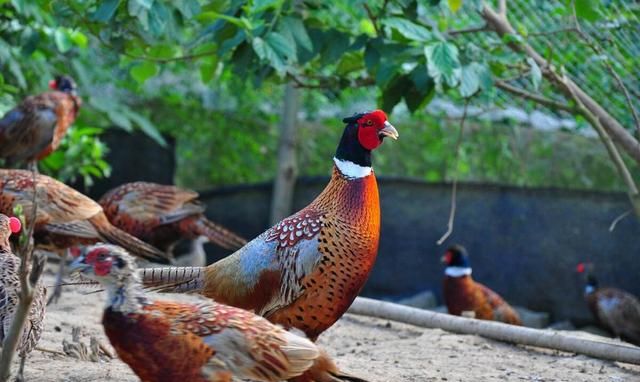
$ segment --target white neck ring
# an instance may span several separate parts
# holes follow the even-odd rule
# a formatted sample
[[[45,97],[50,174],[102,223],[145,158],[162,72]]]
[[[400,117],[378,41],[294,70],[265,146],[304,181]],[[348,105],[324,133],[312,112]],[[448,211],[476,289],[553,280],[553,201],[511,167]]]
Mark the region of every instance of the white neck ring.
[[[464,276],[471,275],[472,271],[473,270],[469,267],[465,267],[449,266],[450,267],[446,267],[445,272],[446,275],[452,277],[460,277]]]
[[[352,178],[362,178],[370,175],[372,171],[372,167],[361,166],[350,161],[346,160],[342,160],[334,157],[333,159],[335,164],[343,175]]]

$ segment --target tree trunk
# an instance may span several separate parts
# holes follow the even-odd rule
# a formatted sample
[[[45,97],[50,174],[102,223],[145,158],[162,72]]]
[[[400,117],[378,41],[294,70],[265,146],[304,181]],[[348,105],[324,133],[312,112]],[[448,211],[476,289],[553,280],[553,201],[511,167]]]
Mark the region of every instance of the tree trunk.
[[[640,364],[640,348],[630,345],[610,343],[576,337],[552,330],[543,330],[510,325],[493,321],[487,321],[450,315],[362,297],[358,297],[348,311],[349,313],[387,319],[427,328],[438,328],[455,333],[466,334],[472,334],[510,343],[541,347],[582,354],[598,358],[636,364]]]
[[[271,224],[275,224],[291,214],[295,183],[297,174],[296,151],[297,140],[296,125],[296,121],[298,109],[298,89],[291,83],[287,83],[285,90],[281,128],[278,150],[278,169],[274,183],[270,219]]]

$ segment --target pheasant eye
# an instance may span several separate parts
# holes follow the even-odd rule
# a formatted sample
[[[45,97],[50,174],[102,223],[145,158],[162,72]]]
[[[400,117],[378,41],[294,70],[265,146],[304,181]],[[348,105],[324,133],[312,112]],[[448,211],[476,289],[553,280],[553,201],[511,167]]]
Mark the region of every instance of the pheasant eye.
[[[370,126],[373,125],[373,121],[371,120],[367,120],[366,125]]]

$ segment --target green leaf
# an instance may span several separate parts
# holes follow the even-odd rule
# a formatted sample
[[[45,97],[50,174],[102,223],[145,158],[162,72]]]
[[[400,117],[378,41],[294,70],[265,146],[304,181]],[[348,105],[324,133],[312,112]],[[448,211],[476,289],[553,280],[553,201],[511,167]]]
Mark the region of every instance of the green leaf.
[[[600,12],[599,7],[600,0],[575,0],[573,1],[569,1],[569,6],[574,5],[575,7],[576,16],[582,19],[593,22],[598,20],[600,16]]]
[[[174,2],[175,6],[186,19],[190,19],[199,14],[201,10],[198,0],[178,0]]]
[[[473,95],[480,90],[480,71],[482,70],[482,66],[475,62],[468,65],[462,67],[461,72],[459,91],[461,96],[465,98],[469,97]]]
[[[141,85],[149,78],[157,74],[159,69],[158,70],[158,65],[152,62],[146,61],[142,63],[131,68],[130,73],[132,77],[137,83]]]
[[[463,1],[464,0],[448,0],[448,4],[451,11],[455,13],[462,7]]]
[[[112,18],[116,11],[118,7],[120,0],[102,0],[100,4],[96,11],[89,17],[90,20],[99,22],[103,22],[103,23],[108,21]]]
[[[167,147],[167,142],[157,129],[147,118],[140,114],[131,110],[127,110],[125,111],[129,118],[135,122],[145,134],[151,138],[163,147]]]
[[[270,32],[266,37],[265,41],[279,54],[289,60],[294,60],[296,56],[296,50],[294,45],[285,37],[281,34],[277,32]]]
[[[116,126],[125,130],[129,132],[132,131],[132,126],[131,121],[118,110],[112,110],[107,113],[108,116],[112,123]]]
[[[361,33],[365,34],[370,37],[376,37],[377,33],[374,26],[373,22],[369,19],[362,19],[360,22],[360,27],[359,29]]]
[[[313,51],[313,44],[301,19],[288,16],[282,19],[282,29],[288,31],[292,36],[298,45],[302,47],[308,51]]]
[[[154,36],[160,36],[164,32],[170,17],[169,11],[167,9],[165,5],[158,1],[155,1],[148,15],[149,19],[149,28],[151,32]]]
[[[54,38],[56,45],[57,49],[62,53],[64,53],[68,51],[72,48],[73,44],[67,32],[64,28],[57,28],[54,33]]]
[[[128,0],[128,11],[131,16],[137,17],[139,22],[142,26],[144,30],[149,30],[149,12],[153,4],[153,0]]]
[[[76,29],[69,34],[69,36],[72,42],[77,46],[81,48],[86,48],[88,44],[88,39],[86,35]]]
[[[453,88],[458,82],[460,71],[460,64],[458,58],[458,50],[456,46],[447,42],[439,42],[426,46],[424,50],[427,61],[427,67],[429,75],[439,84],[445,83]]]
[[[397,30],[400,34],[409,39],[417,41],[424,42],[433,40],[433,36],[431,32],[426,28],[422,26],[412,22],[406,19],[397,17],[390,18],[382,20],[383,25],[384,25]]]
[[[390,113],[391,113],[394,107],[399,103],[403,96],[412,85],[412,82],[407,75],[401,75],[393,78],[389,83],[389,84],[383,91],[381,105],[382,103],[382,109]]]
[[[336,68],[337,74],[341,75],[345,75],[354,71],[359,70],[363,68],[363,54],[360,50],[360,52],[349,52],[343,55],[338,64]]]
[[[254,0],[250,9],[250,13],[256,13],[264,11],[268,9],[280,7],[283,2],[283,0]]]
[[[535,61],[531,57],[527,57],[526,61],[529,65],[531,68],[530,75],[531,73],[531,81],[533,86],[536,91],[538,90],[542,79],[542,75],[541,70]]]
[[[213,78],[218,65],[217,57],[211,56],[206,58],[200,66],[200,73],[202,82],[206,84],[210,82]]]
[[[295,48],[284,36],[277,32],[270,32],[265,39],[258,37],[253,39],[252,45],[255,52],[261,60],[268,61],[273,68],[279,73],[281,74],[285,71],[285,67],[288,60],[295,60]]]

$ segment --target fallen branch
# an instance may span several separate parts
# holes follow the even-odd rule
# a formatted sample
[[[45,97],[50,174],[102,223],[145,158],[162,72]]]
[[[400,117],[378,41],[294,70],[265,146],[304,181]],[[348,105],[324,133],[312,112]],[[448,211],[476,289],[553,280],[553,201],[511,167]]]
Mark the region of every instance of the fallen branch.
[[[450,315],[362,297],[357,297],[347,313],[368,316],[391,320],[426,328],[438,328],[455,333],[477,335],[510,343],[540,347],[581,354],[597,358],[640,365],[640,348],[630,345],[614,344],[576,337],[552,330],[543,330],[510,325],[498,322],[473,319]]]

